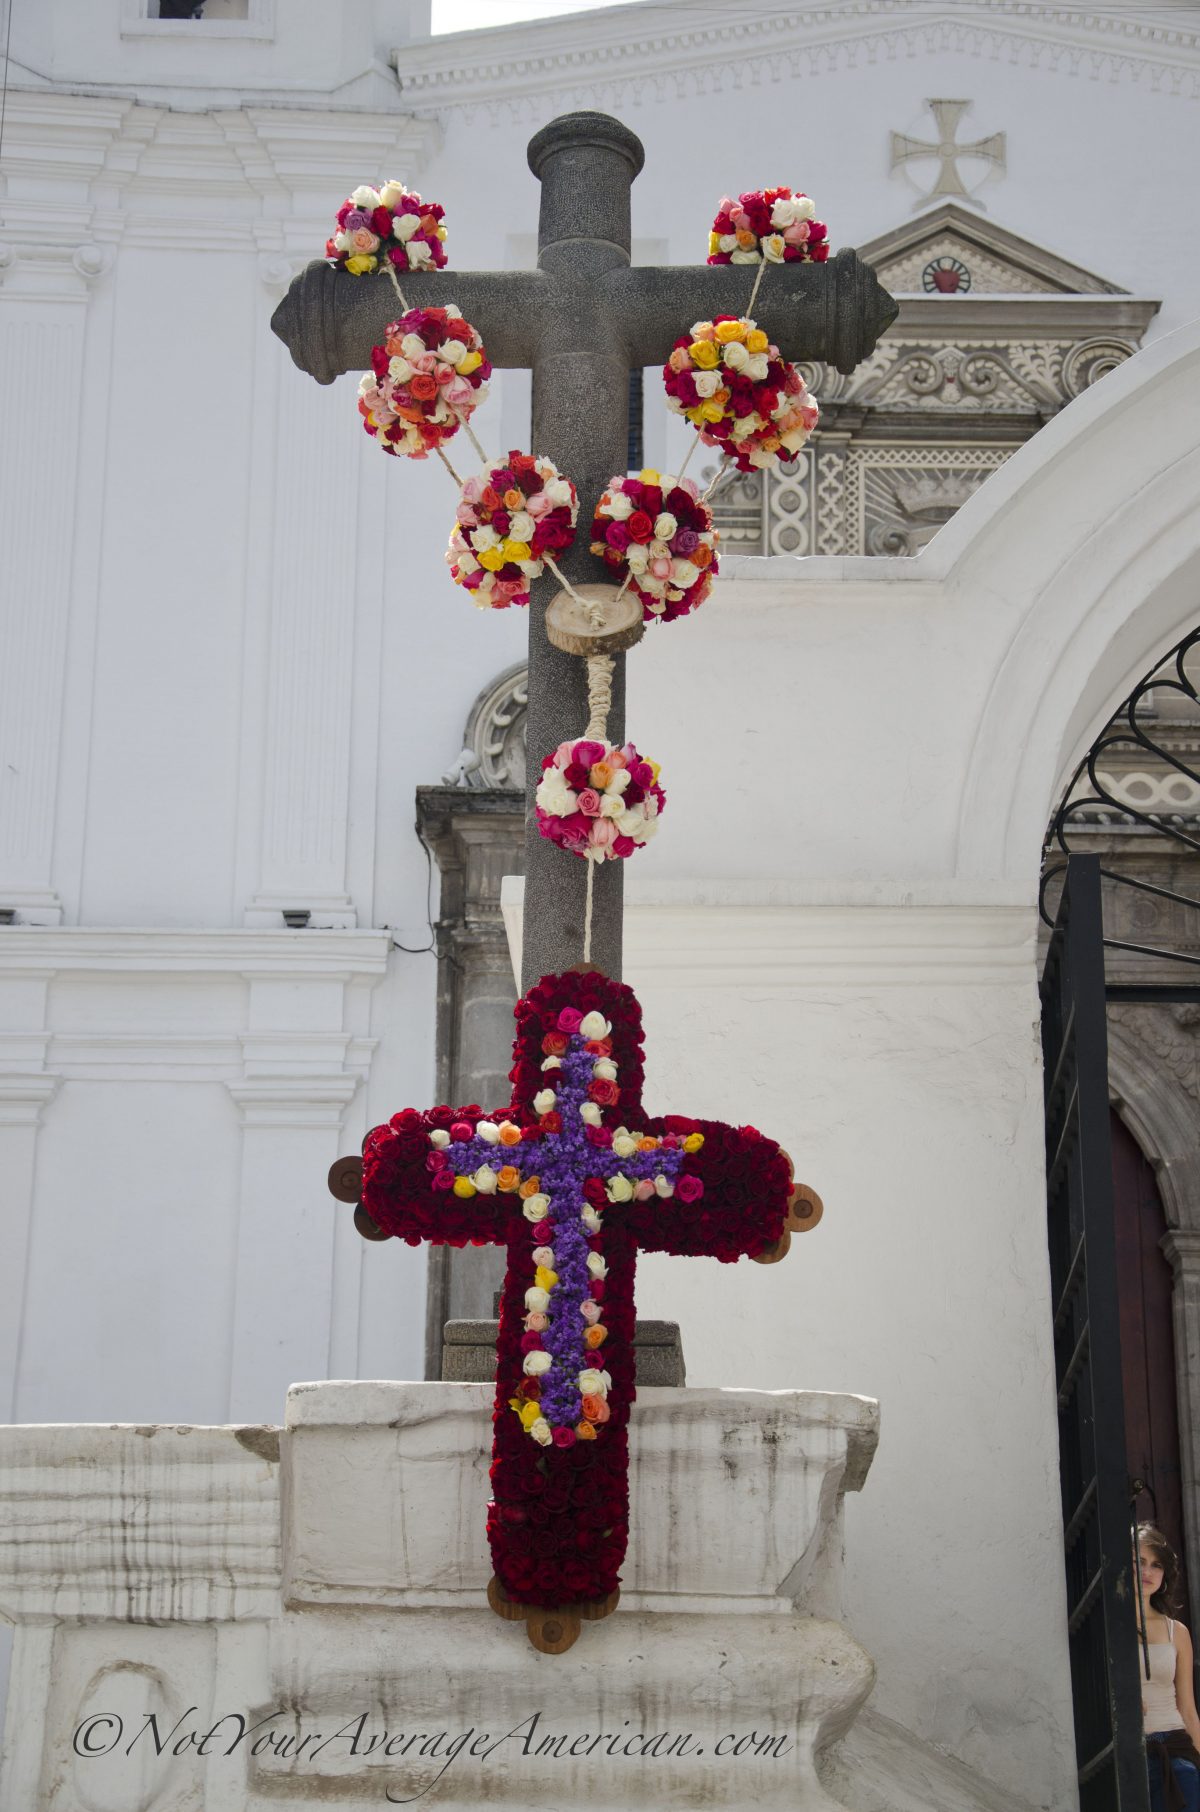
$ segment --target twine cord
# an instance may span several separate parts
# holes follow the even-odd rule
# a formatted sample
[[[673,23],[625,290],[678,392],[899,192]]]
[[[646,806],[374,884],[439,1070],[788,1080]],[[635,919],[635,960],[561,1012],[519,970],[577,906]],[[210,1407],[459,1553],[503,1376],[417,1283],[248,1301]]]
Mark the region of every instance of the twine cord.
[[[591,945],[593,910],[593,896],[595,861],[587,857],[587,875],[585,909],[583,960],[585,964],[591,962]]]

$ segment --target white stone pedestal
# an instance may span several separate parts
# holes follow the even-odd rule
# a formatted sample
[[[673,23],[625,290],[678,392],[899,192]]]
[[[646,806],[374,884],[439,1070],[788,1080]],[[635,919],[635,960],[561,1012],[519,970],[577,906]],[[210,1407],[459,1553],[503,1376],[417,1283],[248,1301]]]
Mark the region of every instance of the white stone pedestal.
[[[272,1812],[283,1806],[377,1807],[422,1799],[445,1812],[505,1805],[611,1812],[654,1806],[754,1805],[812,1812],[837,1806],[818,1783],[813,1754],[846,1731],[872,1686],[873,1664],[839,1624],[842,1494],[861,1487],[877,1441],[877,1406],[861,1398],[794,1391],[642,1390],[631,1427],[632,1530],[620,1609],[557,1658],[534,1651],[521,1624],[500,1622],[484,1604],[491,1386],[463,1384],[321,1383],[292,1389],[285,1428],[15,1427],[0,1430],[0,1614],[17,1624],[0,1805],[18,1812]]]

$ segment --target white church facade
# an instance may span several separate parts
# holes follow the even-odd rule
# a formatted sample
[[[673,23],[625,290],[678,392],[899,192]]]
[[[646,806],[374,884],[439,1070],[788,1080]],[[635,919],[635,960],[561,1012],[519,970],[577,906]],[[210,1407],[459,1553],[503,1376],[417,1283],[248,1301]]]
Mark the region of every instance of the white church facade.
[[[491,915],[471,1009],[492,1048],[514,994],[499,918],[505,835],[414,795],[454,770],[476,699],[515,696],[526,626],[520,612],[472,613],[441,562],[454,499],[437,465],[384,460],[358,424],[353,376],[317,387],[270,334],[270,314],[356,184],[396,175],[447,209],[449,271],[524,267],[536,257],[537,188],[524,149],[538,125],[578,107],[617,114],[647,149],[633,193],[633,262],[700,263],[717,197],[775,181],[811,191],[837,245],[865,247],[902,311],[868,368],[836,383],[798,481],[730,495],[720,584],[694,619],[652,630],[629,662],[628,729],[663,765],[670,809],[627,877],[626,972],[644,1007],[651,1104],[751,1122],[778,1137],[827,1204],[822,1226],[774,1268],[650,1257],[639,1268],[639,1313],[678,1321],[696,1402],[720,1389],[836,1393],[841,1470],[822,1498],[810,1454],[796,1496],[823,1531],[811,1602],[874,1661],[874,1694],[823,1789],[856,1811],[1070,1809],[1076,1802],[1046,1228],[1037,978],[1039,857],[1047,823],[1079,756],[1138,676],[1200,619],[1200,248],[1189,226],[1200,115],[1200,33],[1172,7],[1114,11],[840,0],[809,9],[657,0],[551,21],[432,39],[422,0],[245,0],[178,22],[142,0],[15,3],[0,168],[0,1420],[15,1424],[258,1429],[250,1443],[200,1436],[246,1534],[248,1598],[195,1588],[184,1673],[252,1683],[279,1561],[262,1531],[279,1513],[271,1438],[293,1384],[427,1377],[426,1272],[452,1287],[421,1249],[361,1242],[324,1176],[369,1128],[456,1075],[436,884],[474,851]],[[0,1615],[19,1624],[9,1703],[57,1709],[68,1739],[121,1609],[106,1585],[51,1609],[69,1538],[19,1583],[0,1577]],[[1163,1168],[1182,1341],[1200,1314],[1200,1195],[1187,1134],[1191,1085],[1177,1068],[1177,1149],[1145,1152]],[[0,1494],[68,1510],[78,1456],[63,1436],[13,1447]],[[75,1812],[49,1724],[44,1748],[9,1747],[13,1812]],[[1200,1363],[1178,1377],[1189,1558],[1199,1576]],[[490,448],[528,440],[529,377],[503,372],[476,424]],[[290,1573],[295,1601],[328,1606],[347,1585],[316,1532]],[[687,442],[645,373],[641,457],[676,469]],[[139,1784],[143,1807],[226,1805],[188,1778]],[[313,1454],[346,1405],[317,1395],[294,1412]],[[1115,1052],[1128,1095],[1137,1094],[1143,1051],[1131,1034]],[[80,1649],[51,1656],[49,1621],[83,1618]],[[197,1553],[196,1578],[229,1563],[228,1529]],[[381,1610],[370,1625],[371,1666],[385,1667],[391,1639]],[[369,1413],[383,1430],[405,1414],[381,1383]],[[133,1462],[104,1450],[98,1502]],[[521,937],[520,884],[503,888],[510,942]],[[870,1443],[844,1393],[880,1404]],[[752,1562],[729,1596],[763,1597]],[[520,756],[499,737],[493,787]],[[170,1676],[171,1650],[131,1658]],[[661,1452],[684,1438],[662,1409]]]

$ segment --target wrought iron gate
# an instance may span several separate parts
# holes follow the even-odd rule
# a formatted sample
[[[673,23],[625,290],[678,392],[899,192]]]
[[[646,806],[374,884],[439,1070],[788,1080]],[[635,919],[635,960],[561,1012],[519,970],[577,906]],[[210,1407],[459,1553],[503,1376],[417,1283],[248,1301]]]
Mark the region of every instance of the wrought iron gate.
[[[1106,994],[1099,856],[1071,855],[1042,980],[1048,1216],[1071,1665],[1081,1812],[1149,1812],[1140,1686],[1119,1332],[1107,1065]]]

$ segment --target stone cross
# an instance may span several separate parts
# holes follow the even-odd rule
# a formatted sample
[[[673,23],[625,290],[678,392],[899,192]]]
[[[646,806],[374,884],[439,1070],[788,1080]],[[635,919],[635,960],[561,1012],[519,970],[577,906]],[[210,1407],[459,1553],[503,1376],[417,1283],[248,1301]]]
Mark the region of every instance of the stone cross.
[[[368,1134],[362,1161],[346,1160],[334,1192],[358,1201],[375,1237],[505,1246],[508,1261],[501,1298],[488,1533],[496,1575],[488,1596],[498,1614],[526,1618],[533,1645],[560,1653],[578,1634],[580,1616],[601,1617],[614,1607],[627,1533],[627,1428],[634,1391],[634,1273],[638,1250],[772,1261],[804,1222],[785,1153],[753,1128],[675,1117],[652,1118],[643,1110],[642,1019],[632,990],[596,974],[544,978],[518,1005],[512,1101],[489,1116],[476,1107],[404,1111]]]
[[[894,131],[891,135],[891,170],[895,170],[910,162],[939,159],[939,170],[935,187],[914,202],[914,209],[924,206],[927,202],[947,195],[968,198],[978,207],[985,208],[985,204],[969,193],[958,172],[957,161],[961,158],[980,159],[1004,170],[1006,155],[1006,135],[1000,132],[964,145],[956,142],[958,125],[971,103],[965,100],[931,99],[926,103],[933,114],[938,133],[937,143],[922,141]]]
[[[577,486],[580,507],[577,539],[560,563],[573,582],[612,582],[607,567],[588,552],[593,508],[611,476],[626,472],[629,371],[665,363],[676,338],[698,319],[745,314],[757,266],[631,267],[630,189],[645,160],[641,142],[623,123],[601,113],[581,112],[557,118],[537,133],[528,145],[529,166],[542,185],[536,271],[405,273],[402,285],[411,307],[454,303],[480,333],[493,366],[533,371],[532,453],[549,457]],[[556,649],[545,636],[543,615],[559,584],[548,577],[533,586],[529,627],[528,776],[523,988],[580,960],[587,864],[540,837],[531,806],[542,757],[587,725],[584,661]],[[764,272],[754,316],[788,359],[828,362],[847,375],[869,355],[898,307],[853,251],[844,249],[826,264],[787,263]],[[364,370],[398,303],[386,274],[353,278],[319,260],[300,273],[272,319],[298,365],[324,384],[349,370]],[[595,878],[594,961],[612,978],[621,975],[623,862],[601,863]],[[624,656],[617,656],[609,740],[624,739]],[[653,754],[653,725],[636,725],[633,731]],[[702,244],[708,222],[699,218],[695,238]],[[444,625],[449,604],[437,607],[437,622]],[[487,444],[486,416],[475,424]],[[448,486],[446,524],[454,514]]]

